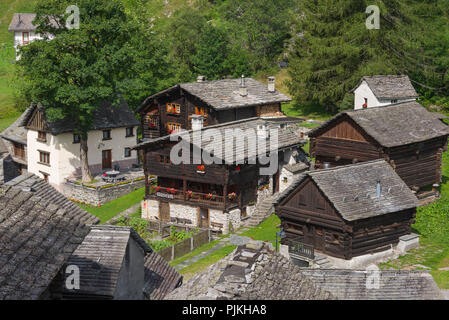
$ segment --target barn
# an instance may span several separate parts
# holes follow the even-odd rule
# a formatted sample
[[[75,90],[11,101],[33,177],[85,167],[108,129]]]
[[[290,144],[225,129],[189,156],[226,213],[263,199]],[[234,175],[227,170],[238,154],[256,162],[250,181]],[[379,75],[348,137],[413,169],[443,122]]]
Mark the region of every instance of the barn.
[[[338,258],[349,260],[357,256],[383,251],[398,243],[400,237],[411,233],[411,225],[416,214],[417,198],[386,161],[377,160],[320,170],[310,171],[303,174],[284,191],[275,202],[275,211],[281,220],[286,236],[281,243],[286,245],[299,242],[311,247],[316,251]]]
[[[345,111],[340,113],[309,133],[310,141],[310,155],[316,159],[315,168],[332,167],[377,159],[384,159],[392,166],[408,186],[416,190],[429,185],[440,185],[442,176],[441,170],[442,154],[447,148],[449,128],[442,120],[445,116],[438,113],[429,112],[417,102],[413,101],[386,106],[359,110]]]

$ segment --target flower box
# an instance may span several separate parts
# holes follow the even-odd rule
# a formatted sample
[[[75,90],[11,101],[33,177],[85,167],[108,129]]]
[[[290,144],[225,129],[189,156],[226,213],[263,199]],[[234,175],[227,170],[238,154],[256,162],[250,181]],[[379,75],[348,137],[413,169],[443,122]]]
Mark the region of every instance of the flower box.
[[[197,173],[204,174],[205,172],[205,166],[203,165],[198,165],[197,168]]]

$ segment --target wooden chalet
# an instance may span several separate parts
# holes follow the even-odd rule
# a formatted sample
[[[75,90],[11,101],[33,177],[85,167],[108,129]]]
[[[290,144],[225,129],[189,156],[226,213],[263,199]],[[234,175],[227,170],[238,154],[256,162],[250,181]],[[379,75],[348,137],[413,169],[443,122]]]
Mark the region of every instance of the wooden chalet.
[[[191,130],[191,115],[204,115],[204,126],[212,125],[255,117],[286,117],[281,111],[281,103],[292,101],[289,97],[275,90],[274,77],[269,77],[268,86],[251,78],[233,79],[228,79],[212,81],[206,81],[204,77],[199,76],[197,82],[179,84],[151,96],[146,99],[137,110],[141,117],[141,123],[143,130],[143,140],[164,136],[180,129]]]
[[[317,251],[336,257],[349,260],[354,257],[385,250],[398,243],[401,236],[411,233],[411,228],[418,204],[417,198],[385,160],[375,160],[362,163],[306,172],[283,192],[275,202],[276,213],[280,218],[287,237],[281,240],[286,246],[293,241],[298,241],[313,247]]]
[[[259,159],[258,151],[248,147],[248,140],[243,148],[237,148],[233,145],[234,157],[230,160],[225,152],[226,138],[226,130],[238,129],[245,130],[261,130],[268,134],[270,128],[279,128],[278,154],[279,162],[283,165],[285,159],[291,159],[293,153],[304,145],[305,141],[296,134],[291,128],[283,127],[276,121],[270,121],[257,118],[253,118],[208,127],[201,130],[202,134],[206,134],[210,130],[214,129],[222,133],[222,156],[212,155],[219,164],[193,164],[193,150],[197,148],[210,151],[209,141],[202,141],[201,145],[196,144],[192,137],[194,130],[188,131],[191,138],[189,147],[191,152],[189,164],[174,165],[170,159],[170,153],[173,147],[177,142],[170,141],[170,136],[165,136],[140,143],[135,149],[143,150],[144,156],[144,170],[146,178],[146,191],[145,200],[142,208],[143,216],[149,219],[162,221],[183,223],[216,230],[227,233],[230,220],[235,228],[240,224],[240,219],[246,216],[246,208],[249,204],[258,200],[258,188],[271,182],[271,192],[277,192],[279,188],[279,171],[272,177],[258,175],[261,164],[249,164],[249,159]],[[156,175],[158,179],[158,185],[154,193],[150,193],[149,175]],[[271,143],[266,135],[259,134],[257,139],[266,139],[268,149]]]
[[[387,106],[342,112],[309,133],[310,141],[310,155],[316,159],[316,168],[332,167],[377,159],[386,159],[408,186],[417,190],[422,187],[434,184],[440,184],[442,176],[441,169],[442,154],[447,148],[449,128],[442,120],[445,116],[438,113],[429,112],[416,101]]]

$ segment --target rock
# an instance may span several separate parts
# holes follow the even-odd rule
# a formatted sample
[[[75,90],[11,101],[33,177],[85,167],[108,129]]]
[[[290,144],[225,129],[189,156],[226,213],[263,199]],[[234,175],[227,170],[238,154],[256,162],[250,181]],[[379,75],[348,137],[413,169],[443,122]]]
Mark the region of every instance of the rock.
[[[263,246],[264,245],[263,242],[259,241],[251,240],[246,244],[246,248],[258,250],[260,250]]]
[[[249,263],[241,261],[237,261],[233,260],[234,261],[231,261],[227,264],[232,265],[234,265],[245,268],[249,266]]]
[[[242,256],[245,257],[251,257],[251,258],[255,256],[256,254],[256,252],[252,252],[243,250],[241,253]]]

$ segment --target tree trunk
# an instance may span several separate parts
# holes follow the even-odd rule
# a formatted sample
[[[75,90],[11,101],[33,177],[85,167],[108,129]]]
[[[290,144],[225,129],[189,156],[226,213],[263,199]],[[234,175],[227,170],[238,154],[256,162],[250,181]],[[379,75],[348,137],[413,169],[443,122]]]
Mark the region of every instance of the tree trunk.
[[[81,136],[80,139],[80,151],[81,165],[82,181],[83,183],[87,183],[92,181],[92,176],[88,163],[88,148],[87,137],[85,138]]]

